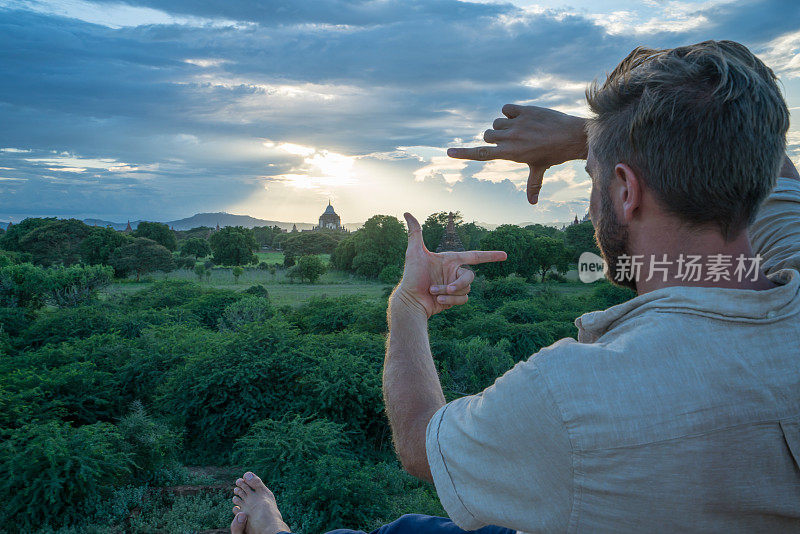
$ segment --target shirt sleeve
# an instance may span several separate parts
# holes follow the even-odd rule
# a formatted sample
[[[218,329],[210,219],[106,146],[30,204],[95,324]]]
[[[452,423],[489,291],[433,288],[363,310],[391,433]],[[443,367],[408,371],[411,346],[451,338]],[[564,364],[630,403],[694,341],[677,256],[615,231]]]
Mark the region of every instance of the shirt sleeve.
[[[441,502],[453,522],[464,530],[473,530],[489,524],[525,530],[566,531],[572,504],[572,446],[561,416],[539,371],[534,363],[535,357],[516,365],[482,393],[451,401],[435,413],[427,427],[426,440],[427,455],[435,486]]]
[[[760,207],[755,220],[748,230],[750,240],[754,253],[761,255],[763,272],[770,274],[778,270],[786,268],[792,268],[800,270],[800,180],[790,178],[780,177],[777,181],[774,189]]]

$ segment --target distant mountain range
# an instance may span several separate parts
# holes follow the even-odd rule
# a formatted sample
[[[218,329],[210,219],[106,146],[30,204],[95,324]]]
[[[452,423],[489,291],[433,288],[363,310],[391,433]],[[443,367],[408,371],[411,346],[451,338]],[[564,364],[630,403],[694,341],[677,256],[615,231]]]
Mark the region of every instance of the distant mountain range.
[[[215,213],[199,213],[187,218],[170,221],[157,221],[166,224],[175,230],[187,230],[203,226],[214,228],[218,225],[222,227],[229,226],[242,226],[248,228],[260,226],[277,226],[286,230],[291,230],[295,224],[298,230],[309,230],[317,225],[313,223],[276,221],[260,219],[245,215],[236,215],[223,212]],[[129,222],[116,222],[97,219],[83,219],[86,224],[92,226],[109,226],[118,230],[124,230]],[[359,227],[364,223],[344,223],[345,227],[351,231]],[[135,229],[142,220],[130,221],[131,228]]]

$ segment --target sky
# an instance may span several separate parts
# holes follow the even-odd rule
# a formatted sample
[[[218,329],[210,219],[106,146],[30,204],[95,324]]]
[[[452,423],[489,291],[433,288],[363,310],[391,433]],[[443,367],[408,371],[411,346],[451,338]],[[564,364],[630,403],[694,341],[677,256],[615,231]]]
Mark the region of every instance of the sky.
[[[362,222],[376,213],[400,216],[406,210],[422,218],[435,211],[460,211],[466,220],[493,224],[566,221],[586,213],[591,183],[580,162],[550,168],[537,205],[528,205],[525,195],[526,166],[508,162],[467,162],[446,157],[448,146],[477,146],[505,103],[538,105],[588,117],[583,90],[594,78],[601,78],[636,46],[671,47],[712,39],[732,39],[746,44],[776,72],[794,118],[800,111],[800,2],[750,0],[689,2],[652,0],[641,2],[572,0],[463,2],[456,0],[114,0],[0,0],[0,222],[36,216],[170,221],[201,212],[225,211],[273,220],[314,223],[330,200],[345,223]],[[800,127],[793,123],[788,136],[789,154],[800,165]]]

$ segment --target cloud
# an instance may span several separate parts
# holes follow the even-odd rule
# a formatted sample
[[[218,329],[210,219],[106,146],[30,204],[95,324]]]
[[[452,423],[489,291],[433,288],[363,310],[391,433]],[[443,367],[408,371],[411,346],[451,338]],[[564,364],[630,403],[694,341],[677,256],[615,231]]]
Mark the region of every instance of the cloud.
[[[798,106],[798,6],[790,1],[706,2],[654,2],[619,13],[589,4],[589,9],[522,8],[511,3],[472,3],[449,0],[316,1],[172,0],[115,1],[0,0],[0,36],[4,78],[0,88],[0,159],[4,181],[0,212],[14,213],[172,219],[200,211],[241,208],[270,219],[282,214],[295,220],[314,220],[329,194],[342,207],[345,220],[356,221],[378,211],[394,213],[416,206],[423,210],[455,209],[483,221],[569,220],[573,211],[581,217],[589,185],[580,169],[553,169],[547,175],[541,204],[531,208],[520,191],[527,177],[526,167],[502,162],[473,163],[446,158],[443,147],[476,143],[507,101],[552,107],[568,113],[587,114],[582,92],[587,82],[609,70],[636,45],[674,46],[717,36],[742,40],[763,56],[785,80],[790,105]]]

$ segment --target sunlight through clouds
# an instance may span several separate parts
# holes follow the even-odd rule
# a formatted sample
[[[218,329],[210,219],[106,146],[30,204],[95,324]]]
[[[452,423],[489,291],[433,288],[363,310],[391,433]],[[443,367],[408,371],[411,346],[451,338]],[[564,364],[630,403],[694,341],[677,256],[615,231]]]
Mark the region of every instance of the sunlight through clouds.
[[[302,163],[292,167],[291,172],[273,175],[264,175],[267,182],[264,187],[269,188],[270,183],[276,182],[285,184],[298,189],[328,189],[355,184],[354,165],[356,157],[348,156],[323,149],[291,143],[275,143],[270,140],[263,143],[264,147],[291,156],[302,158]]]

